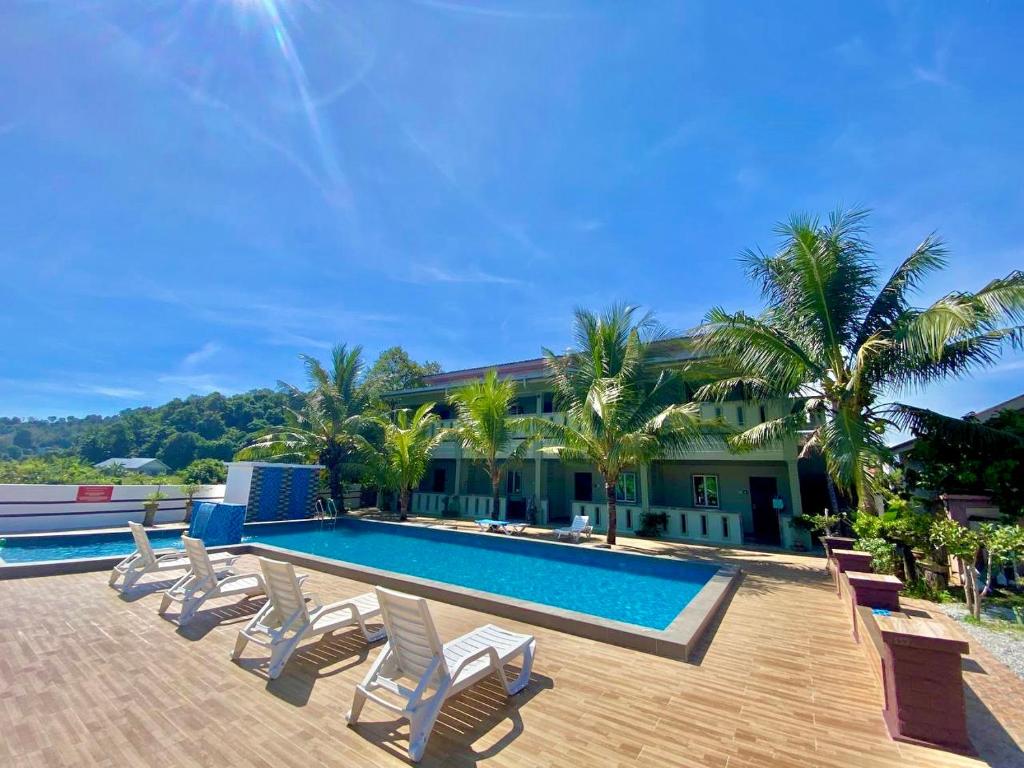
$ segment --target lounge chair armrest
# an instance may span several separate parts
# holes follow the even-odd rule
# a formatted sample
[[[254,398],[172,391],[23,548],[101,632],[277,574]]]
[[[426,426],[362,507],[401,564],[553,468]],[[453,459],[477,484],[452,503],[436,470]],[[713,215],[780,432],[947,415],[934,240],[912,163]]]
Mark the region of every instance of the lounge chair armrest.
[[[187,555],[184,551],[174,550],[165,553],[156,557],[156,562],[163,562],[180,559],[187,559]]]
[[[490,657],[492,664],[496,669],[501,665],[495,649],[491,646],[487,646],[461,659],[456,668],[452,671],[451,676],[452,680],[456,680],[464,668],[468,665],[484,657]]]

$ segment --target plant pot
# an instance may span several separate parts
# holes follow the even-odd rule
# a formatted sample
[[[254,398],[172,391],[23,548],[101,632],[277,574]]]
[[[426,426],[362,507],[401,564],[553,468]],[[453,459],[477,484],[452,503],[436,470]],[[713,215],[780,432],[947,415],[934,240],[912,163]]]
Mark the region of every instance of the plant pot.
[[[155,516],[160,504],[152,502],[146,502],[144,505],[145,514],[144,516],[143,525],[147,527],[152,527],[155,522]]]

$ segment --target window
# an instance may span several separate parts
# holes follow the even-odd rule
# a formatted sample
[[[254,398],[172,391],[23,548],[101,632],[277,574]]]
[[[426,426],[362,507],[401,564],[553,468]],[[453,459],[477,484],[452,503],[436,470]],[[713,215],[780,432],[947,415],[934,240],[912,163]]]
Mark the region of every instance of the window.
[[[745,423],[745,419],[744,410],[743,406],[737,406],[736,414],[737,422],[738,426],[743,426]]]
[[[701,507],[719,507],[719,488],[717,475],[692,475],[694,506]]]
[[[520,472],[513,470],[508,470],[506,477],[506,490],[507,496],[520,496],[522,491],[521,476]]]
[[[759,415],[760,423],[766,422],[766,414],[765,405],[761,405],[759,408]]]
[[[722,418],[722,409],[719,405],[714,408],[714,416],[717,420]]]
[[[554,409],[553,400],[553,393],[544,393],[543,398],[542,409],[543,413],[552,413]]]
[[[516,402],[509,405],[509,415],[523,415],[524,411],[520,403]]]
[[[637,480],[635,472],[623,472],[620,476],[616,486],[616,501],[628,503],[637,503]]]

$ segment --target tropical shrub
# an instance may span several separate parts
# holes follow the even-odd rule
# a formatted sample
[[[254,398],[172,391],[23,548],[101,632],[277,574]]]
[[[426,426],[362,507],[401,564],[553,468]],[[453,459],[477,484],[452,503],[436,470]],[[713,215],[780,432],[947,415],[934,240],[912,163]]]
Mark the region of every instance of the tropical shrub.
[[[950,519],[940,519],[933,524],[931,537],[936,546],[942,547],[956,562],[964,588],[966,605],[974,618],[980,620],[982,601],[990,593],[997,569],[1007,565],[1014,565],[1024,558],[1024,528],[1014,525],[983,524],[975,529],[968,528]],[[984,564],[983,570],[979,573],[975,565],[980,561]]]

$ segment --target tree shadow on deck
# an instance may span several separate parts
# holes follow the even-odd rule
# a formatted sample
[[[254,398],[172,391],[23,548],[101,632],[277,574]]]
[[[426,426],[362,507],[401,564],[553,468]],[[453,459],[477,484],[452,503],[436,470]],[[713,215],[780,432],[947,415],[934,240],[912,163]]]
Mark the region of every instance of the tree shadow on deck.
[[[525,690],[509,698],[501,682],[493,675],[447,701],[436,721],[424,757],[417,765],[473,765],[496,756],[524,732],[524,726],[519,710],[541,692],[555,687],[551,678],[533,673]],[[358,724],[349,728],[361,737],[381,748],[391,755],[410,763],[407,752],[409,741],[408,721],[400,719],[373,722],[372,718],[385,711],[368,701]],[[519,674],[520,668],[507,664],[506,670],[511,680]],[[471,746],[485,736],[497,736],[487,739],[487,746],[478,750]],[[500,728],[501,733],[491,733]]]

